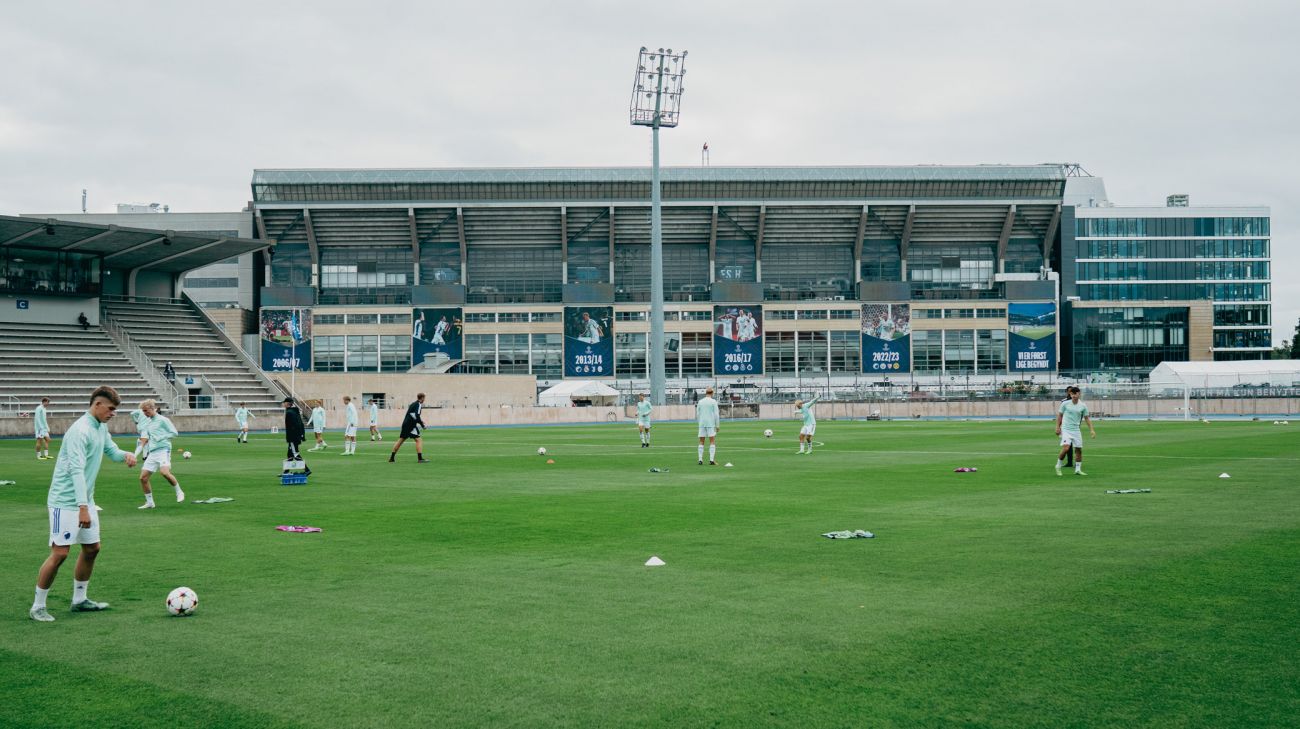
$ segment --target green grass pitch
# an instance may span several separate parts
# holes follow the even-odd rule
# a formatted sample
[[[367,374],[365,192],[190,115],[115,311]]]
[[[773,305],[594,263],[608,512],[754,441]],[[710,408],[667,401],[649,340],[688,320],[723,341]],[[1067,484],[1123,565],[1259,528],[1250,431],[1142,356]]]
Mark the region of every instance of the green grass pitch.
[[[269,434],[237,446],[232,436],[180,437],[195,458],[174,465],[190,499],[230,496],[235,502],[213,505],[176,504],[164,484],[156,511],[140,512],[137,472],[106,462],[98,484],[104,546],[89,595],[113,606],[103,614],[70,614],[71,562],[65,564],[49,598],[55,624],[27,620],[37,567],[47,553],[45,497],[53,462],[36,462],[29,441],[0,442],[0,500],[0,727],[358,727],[561,726],[1020,727],[1295,726],[1300,712],[1300,430],[1260,423],[1102,422],[1085,450],[1087,477],[1054,476],[1052,422],[820,422],[813,456],[795,456],[797,423],[724,422],[717,468],[696,466],[693,424],[659,424],[652,449],[639,449],[633,425],[430,431],[422,467],[408,442],[397,465],[385,462],[392,439],[341,457],[341,435],[330,432],[328,452],[308,454],[315,473],[305,488],[277,484],[283,441]],[[168,618],[163,598],[180,584],[195,588],[201,603],[193,618]],[[876,539],[833,541],[819,534],[840,529],[870,529]],[[278,523],[322,526],[321,534],[280,534]],[[1105,495],[1118,488],[1151,488],[1151,494]],[[667,566],[642,566],[654,554]]]

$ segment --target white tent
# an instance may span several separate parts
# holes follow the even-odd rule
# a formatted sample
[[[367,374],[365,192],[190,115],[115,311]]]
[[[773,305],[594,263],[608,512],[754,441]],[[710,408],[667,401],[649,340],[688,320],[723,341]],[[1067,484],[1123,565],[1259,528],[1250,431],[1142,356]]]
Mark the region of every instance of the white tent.
[[[1239,385],[1258,387],[1292,387],[1300,385],[1300,360],[1248,360],[1244,361],[1198,362],[1163,362],[1151,371],[1149,378],[1150,393],[1155,394],[1165,394],[1171,391],[1181,391],[1185,389],[1231,388]]]
[[[540,393],[538,397],[538,404],[542,406],[570,407],[575,405],[575,401],[581,401],[587,404],[596,405],[612,405],[616,404],[619,392],[613,388],[596,381],[565,381]]]

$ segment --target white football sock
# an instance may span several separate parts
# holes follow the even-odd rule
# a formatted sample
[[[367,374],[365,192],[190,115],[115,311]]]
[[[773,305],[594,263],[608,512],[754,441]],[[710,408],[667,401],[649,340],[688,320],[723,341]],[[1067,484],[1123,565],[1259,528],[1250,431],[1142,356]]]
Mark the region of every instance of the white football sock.
[[[32,610],[45,609],[47,604],[48,589],[42,589],[36,586],[35,591],[35,596],[32,608]]]
[[[1076,462],[1074,469],[1076,472],[1080,472],[1082,470],[1082,466],[1081,462],[1077,461]]]
[[[44,452],[45,457],[50,457],[50,453],[48,449],[47,448]]]
[[[154,501],[152,492],[145,494],[145,498],[146,504],[153,505]]]
[[[1056,463],[1056,467],[1058,468],[1062,467],[1065,463],[1064,459],[1061,459],[1059,457]]]
[[[173,486],[174,489],[177,494],[179,494],[183,491],[179,482],[178,480]]]
[[[709,461],[715,461],[716,449],[716,445],[710,443],[709,450]]]
[[[72,599],[72,604],[77,604],[87,599],[88,580],[84,581],[73,580],[74,587]]]
[[[698,446],[698,456],[697,460],[703,461],[704,451],[704,447],[702,444]]]

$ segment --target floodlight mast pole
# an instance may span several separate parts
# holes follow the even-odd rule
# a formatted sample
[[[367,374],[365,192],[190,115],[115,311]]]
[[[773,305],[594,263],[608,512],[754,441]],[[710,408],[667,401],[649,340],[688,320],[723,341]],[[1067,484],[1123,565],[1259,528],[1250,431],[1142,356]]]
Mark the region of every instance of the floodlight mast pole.
[[[666,384],[662,234],[661,187],[659,134],[665,54],[661,51],[658,56],[658,70],[654,112],[652,120],[651,257],[651,307],[650,356],[649,360],[651,400],[654,406],[666,405]]]

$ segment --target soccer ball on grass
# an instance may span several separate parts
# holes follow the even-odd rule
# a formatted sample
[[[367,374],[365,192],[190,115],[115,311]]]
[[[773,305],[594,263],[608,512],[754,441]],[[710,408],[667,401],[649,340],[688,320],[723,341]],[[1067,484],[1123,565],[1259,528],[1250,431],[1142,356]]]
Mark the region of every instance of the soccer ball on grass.
[[[537,453],[540,456],[545,456],[547,452],[547,450],[543,447],[539,447]]]
[[[182,456],[183,459],[188,460],[192,458],[192,454],[190,451],[186,450],[187,451],[183,451]]]
[[[773,432],[771,429],[768,429],[764,430],[763,434],[765,438],[769,438],[773,437]]]
[[[197,594],[188,587],[178,587],[169,593],[166,600],[166,607],[170,615],[179,617],[192,615],[197,607]]]

